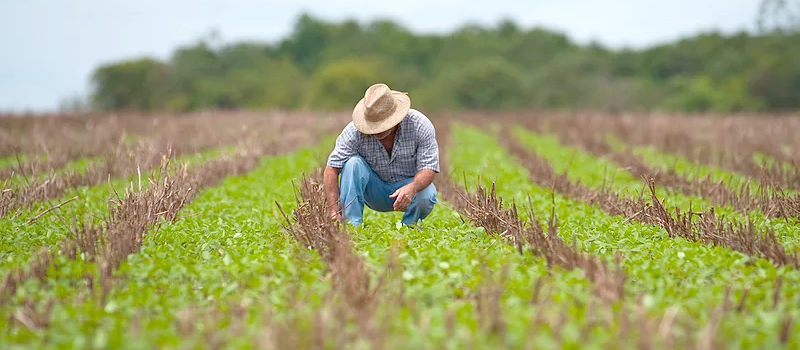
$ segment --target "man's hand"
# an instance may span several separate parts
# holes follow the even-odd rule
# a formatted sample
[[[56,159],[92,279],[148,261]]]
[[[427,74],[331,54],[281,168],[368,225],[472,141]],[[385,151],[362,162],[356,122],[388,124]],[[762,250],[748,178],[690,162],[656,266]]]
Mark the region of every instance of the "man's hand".
[[[341,217],[338,211],[338,200],[339,195],[338,180],[340,169],[326,166],[324,173],[324,186],[326,194],[326,197],[328,204],[329,215],[331,219],[341,221]]]
[[[341,217],[337,209],[331,209],[329,215],[330,219],[333,221],[341,221]]]
[[[393,206],[395,211],[404,211],[412,201],[417,191],[414,183],[411,183],[402,187],[401,187],[389,197],[395,199]]]

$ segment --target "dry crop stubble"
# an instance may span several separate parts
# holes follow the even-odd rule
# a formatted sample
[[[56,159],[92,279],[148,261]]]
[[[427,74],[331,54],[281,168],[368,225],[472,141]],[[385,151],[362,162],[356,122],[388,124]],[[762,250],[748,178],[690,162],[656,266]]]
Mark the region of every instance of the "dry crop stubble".
[[[639,115],[626,115],[618,117],[591,114],[562,119],[560,126],[555,119],[547,119],[548,129],[555,132],[580,127],[575,124],[594,128],[595,132],[614,135],[631,145],[653,146],[663,152],[671,153],[683,156],[694,162],[711,166],[718,166],[743,174],[759,181],[764,185],[773,188],[791,190],[800,190],[800,173],[795,166],[788,168],[775,164],[764,166],[755,161],[753,156],[760,153],[766,154],[782,162],[796,165],[800,160],[800,155],[785,152],[789,149],[796,149],[800,146],[792,131],[800,127],[800,123],[797,118],[786,117],[776,118],[753,116],[731,116],[718,118],[697,116],[678,117],[672,116],[655,116],[643,118]]]
[[[386,269],[373,286],[363,257],[355,253],[346,225],[329,219],[327,200],[322,182],[322,172],[318,169],[312,173],[310,177],[303,176],[298,195],[296,199],[297,205],[292,219],[285,213],[279,203],[275,203],[283,215],[286,222],[283,226],[302,245],[314,249],[326,264],[331,277],[333,298],[340,298],[344,301],[334,311],[333,317],[335,323],[340,325],[355,322],[357,328],[353,334],[340,333],[338,337],[335,331],[326,327],[318,331],[324,333],[318,337],[323,339],[332,336],[337,347],[343,347],[348,344],[355,344],[356,339],[361,337],[368,339],[372,345],[382,347],[385,343],[388,330],[385,321],[376,323],[377,311],[380,303],[386,301],[385,281],[387,277],[396,267],[396,254],[393,254]]]
[[[629,322],[631,309],[625,308],[620,312],[610,313],[614,316],[609,319],[624,325],[620,327],[620,339],[629,339],[633,338],[629,332],[640,330],[639,336],[634,338],[639,346],[643,348],[654,348],[660,342],[670,345],[676,343],[676,336],[674,331],[680,328],[677,324],[692,325],[684,327],[685,335],[696,329],[703,330],[702,334],[695,338],[684,339],[680,342],[691,348],[700,348],[704,349],[711,348],[718,343],[716,332],[723,311],[728,312],[730,308],[724,307],[710,310],[712,314],[708,323],[699,325],[692,323],[692,319],[676,321],[676,309],[670,309],[662,318],[647,316],[641,297],[638,302],[638,311],[633,321]],[[510,222],[509,218],[514,218],[513,210],[504,210],[501,205],[502,200],[493,196],[494,192],[487,194],[479,189],[479,192],[473,195],[476,199],[471,203],[462,203],[462,207],[472,208],[478,221],[484,218],[487,231],[509,234],[509,230],[491,229],[493,227],[502,227],[505,222]],[[485,310],[484,313],[494,315],[485,322],[489,329],[502,329],[503,320],[498,320],[497,307],[492,307],[492,300],[498,300],[502,286],[495,286],[495,288],[489,288],[478,293],[478,297],[484,304],[478,307],[479,310]],[[448,182],[438,179],[437,185],[445,196],[449,189],[457,187],[450,183],[448,187]],[[557,335],[567,320],[538,321],[557,325]],[[442,144],[447,145],[448,132],[443,132],[441,125],[438,129],[440,135],[444,134],[441,138]],[[606,305],[609,298],[604,298],[603,293],[597,293],[599,304]],[[785,339],[785,333],[789,329],[787,324],[782,330],[781,339]],[[468,202],[466,195],[450,197],[460,199],[464,202]],[[611,293],[620,300],[624,298],[624,294]],[[549,237],[557,237],[557,233],[551,231]],[[651,337],[657,329],[660,337]],[[554,228],[558,226],[551,221],[549,227]],[[487,207],[500,208],[496,210],[487,209]],[[514,230],[514,225],[507,225],[509,227]],[[616,278],[607,278],[612,282]],[[611,285],[621,286],[622,285],[611,283]],[[442,157],[447,157],[444,151]],[[591,268],[589,274],[592,275]],[[614,288],[609,288],[614,292]],[[452,203],[456,201],[447,201]],[[515,225],[519,227],[523,225]],[[507,236],[515,236],[511,234]]]
[[[395,270],[381,282],[383,289],[371,288],[370,283],[358,283],[369,279],[363,258],[351,249],[323,249],[318,252],[333,251],[341,255],[329,257],[332,287],[318,310],[288,316],[272,312],[270,303],[254,304],[246,300],[185,312],[176,318],[175,325],[186,338],[180,345],[196,345],[211,348],[231,346],[238,344],[262,348],[342,348],[352,345],[370,343],[379,348],[408,348],[409,339],[398,338],[393,332],[392,313],[400,305],[414,315],[422,334],[434,337],[439,331],[431,319],[400,293],[389,292],[392,283],[404,284]],[[734,309],[726,296],[722,307],[709,307],[709,323],[698,323],[692,316],[675,309],[653,311],[646,306],[644,300],[630,295],[617,299],[618,303],[610,303],[598,292],[587,307],[585,322],[579,326],[583,344],[598,344],[597,332],[613,334],[597,347],[680,348],[701,349],[719,348],[727,342],[715,332],[726,317],[736,317],[736,312],[747,312],[746,308]],[[546,334],[558,345],[570,346],[574,320],[569,308],[548,297],[550,285],[548,278],[544,277],[529,287],[534,295],[529,306],[541,310],[531,321],[531,331],[523,335],[533,347],[537,335]],[[494,334],[497,340],[512,336],[500,304],[507,286],[500,271],[495,271],[500,281],[489,281],[469,297],[478,315],[481,333]],[[303,225],[307,233],[298,236],[328,237],[338,231],[326,226],[325,204],[317,174],[313,174],[301,187],[293,226],[296,231]],[[515,208],[508,208],[495,192],[478,187],[477,192],[455,198],[472,199],[464,204],[476,217],[491,221],[487,226],[503,229]],[[465,335],[459,324],[459,313],[454,311],[445,318],[447,337],[463,348],[480,348],[489,344],[480,334]],[[48,309],[35,309],[30,304],[20,303],[16,322],[27,327],[48,327]],[[103,227],[85,231],[84,241],[74,244],[85,245],[102,237]],[[553,248],[557,253],[551,256],[556,264],[580,260],[566,253],[560,254],[562,248]],[[263,313],[263,324],[256,329],[247,330],[254,313]],[[786,315],[780,337],[785,340],[791,333],[792,318]],[[558,237],[557,231],[545,236],[538,227],[535,237],[545,241],[536,245],[544,246],[550,237]],[[144,207],[131,204],[125,209],[134,215],[126,218],[138,218]],[[349,245],[349,240],[319,240],[334,245]],[[305,302],[299,297],[289,304],[300,310]],[[181,199],[181,192],[171,188],[172,199]],[[353,320],[355,327],[352,332],[343,324]],[[70,248],[69,253],[75,256],[84,248]],[[366,305],[369,312],[359,313],[358,305]],[[174,208],[175,201],[163,204],[168,208]],[[558,223],[550,222],[548,228],[558,227]],[[143,238],[153,237],[151,229]],[[158,213],[166,210],[154,208],[153,212]],[[199,332],[201,338],[189,338]],[[130,334],[137,334],[134,326]],[[372,312],[372,307],[382,312]],[[745,305],[743,297],[739,305]]]
[[[200,112],[177,115],[158,114],[154,115],[127,115],[123,117],[112,115],[88,117],[66,117],[62,119],[54,119],[43,125],[36,124],[19,132],[26,137],[20,140],[4,140],[8,143],[16,142],[8,146],[33,159],[22,163],[13,161],[11,166],[0,169],[0,178],[5,179],[15,174],[19,177],[33,178],[38,174],[46,174],[62,168],[68,162],[83,158],[101,159],[113,158],[119,148],[135,147],[135,143],[147,144],[162,151],[171,146],[175,154],[189,154],[214,147],[234,146],[242,139],[254,137],[264,138],[274,134],[288,119],[298,118],[306,121],[310,125],[318,125],[313,121],[323,121],[320,127],[329,127],[325,121],[339,117],[330,113],[314,113],[296,114],[281,112],[260,113],[252,112],[219,112],[207,113]],[[47,159],[37,159],[42,155],[47,155]]]
[[[243,144],[237,152],[190,167],[185,164],[169,166],[174,160],[171,153],[161,157],[161,169],[148,179],[150,185],[143,189],[141,179],[137,186],[132,182],[124,196],[115,195],[109,203],[109,214],[102,225],[86,223],[73,229],[73,238],[60,242],[61,253],[73,260],[77,259],[82,253],[89,262],[99,258],[99,283],[101,287],[100,304],[105,304],[105,297],[112,286],[114,272],[128,255],[136,253],[149,235],[154,240],[160,225],[165,220],[170,222],[178,219],[177,212],[203,188],[213,186],[227,176],[245,173],[256,166],[262,157],[278,154],[316,142],[320,135],[297,127],[285,132],[280,142],[264,142]],[[5,277],[0,294],[4,303],[15,294],[18,285],[28,279],[38,279],[43,283],[47,277],[47,270],[55,261],[50,250],[44,249],[29,261],[30,270],[12,269]],[[96,285],[91,274],[85,276],[90,292],[94,295],[92,286]]]
[[[670,238],[680,237],[706,244],[722,246],[759,258],[766,258],[777,266],[785,266],[800,267],[797,253],[788,253],[770,228],[756,228],[750,220],[744,224],[731,219],[717,217],[712,209],[703,213],[696,213],[690,209],[683,214],[678,207],[674,208],[675,216],[669,213],[663,201],[657,198],[654,179],[645,178],[651,201],[644,200],[644,191],[637,197],[626,196],[607,188],[597,190],[569,180],[566,174],[555,175],[555,171],[548,161],[524,145],[512,135],[507,126],[504,126],[498,138],[499,142],[529,170],[532,181],[545,188],[550,187],[570,198],[598,206],[610,215],[621,215],[630,220],[636,220],[645,224],[655,224],[665,229]]]
[[[526,121],[506,122],[505,125],[510,126],[514,124],[528,124],[531,128],[545,129],[549,132],[556,133],[561,141],[568,145],[576,146],[599,158],[608,158],[637,178],[652,178],[657,184],[680,192],[686,195],[701,197],[718,206],[730,206],[736,211],[746,214],[754,210],[760,210],[768,218],[800,219],[800,194],[790,195],[756,182],[747,181],[738,185],[731,180],[713,180],[710,175],[687,177],[677,173],[674,168],[657,168],[648,164],[641,155],[637,154],[629,147],[623,150],[615,149],[603,138],[605,134],[597,131],[604,128],[596,126],[597,119],[590,119],[586,122],[577,117],[571,119],[571,124],[546,127],[538,126]],[[757,187],[756,191],[751,191],[753,187]]]
[[[310,132],[330,132],[339,115],[321,114],[275,114],[264,116],[245,114],[241,117],[219,121],[223,116],[187,116],[161,121],[154,119],[154,130],[167,130],[160,134],[138,141],[131,145],[121,145],[111,148],[112,153],[108,153],[105,160],[91,165],[84,171],[69,171],[65,173],[55,173],[12,189],[12,184],[5,182],[0,198],[0,218],[11,212],[28,205],[57,197],[74,188],[99,185],[107,181],[109,177],[114,178],[132,175],[158,166],[159,155],[170,147],[177,156],[184,156],[204,152],[220,147],[245,146],[249,144],[258,144],[271,139],[293,142],[290,134],[304,131],[308,125],[313,125],[317,129]]]
[[[529,170],[531,181],[538,184],[544,188],[551,188],[567,197],[599,207],[611,215],[620,215],[630,219],[635,219],[647,224],[654,223],[651,207],[644,198],[644,192],[638,197],[623,196],[613,190],[610,184],[597,189],[585,185],[579,182],[569,180],[568,173],[557,173],[548,160],[538,155],[516,139],[505,125],[501,130],[497,140]]]
[[[102,154],[105,146],[115,144],[124,136],[124,132],[141,124],[135,122],[129,126],[124,124],[132,118],[138,122],[142,119],[129,116],[122,118],[107,114],[90,117],[86,116],[28,118],[18,118],[6,116],[0,116],[0,157],[9,157],[17,154],[32,155],[43,154],[51,156],[55,159],[91,156]]]
[[[391,317],[376,318],[376,309],[392,310],[397,306],[412,307],[413,303],[400,294],[392,293],[386,287],[392,278],[402,286],[396,270],[396,250],[390,258],[386,270],[379,278],[374,287],[370,287],[369,278],[363,259],[354,253],[345,226],[330,220],[327,215],[324,193],[319,172],[315,172],[312,177],[303,177],[292,218],[284,213],[285,228],[301,245],[312,247],[327,262],[332,279],[332,288],[320,307],[305,317],[311,324],[307,325],[295,316],[281,319],[275,317],[266,305],[261,324],[255,332],[247,332],[244,325],[248,307],[259,307],[255,305],[234,304],[226,311],[216,308],[203,312],[191,312],[181,316],[180,324],[186,338],[199,331],[210,344],[219,344],[237,337],[250,336],[242,343],[251,344],[256,341],[262,349],[300,347],[317,349],[326,348],[344,348],[358,344],[384,349],[403,348],[408,339],[394,337],[391,333]],[[695,325],[682,319],[673,308],[659,318],[649,315],[640,298],[635,305],[612,308],[606,300],[599,296],[590,302],[587,321],[581,328],[583,343],[591,343],[591,334],[598,329],[615,332],[614,340],[600,348],[613,348],[623,345],[637,345],[642,348],[672,347],[677,344],[689,349],[709,349],[718,344],[715,332],[720,316],[712,317],[710,323],[699,326],[705,330],[699,337],[688,337]],[[478,317],[481,333],[495,335],[495,341],[509,336],[500,302],[504,291],[508,270],[504,269],[498,278],[484,282],[471,299]],[[560,310],[547,300],[549,284],[544,276],[531,288],[534,292],[530,306],[540,310],[530,321],[529,343],[533,346],[538,330],[552,329],[551,337],[555,344],[565,344],[566,309]],[[458,323],[455,313],[449,312],[444,320],[447,337],[462,348],[480,348],[477,342],[479,335],[458,339],[455,330]],[[428,336],[429,322],[423,313],[419,318],[422,336]],[[224,334],[214,326],[224,322],[234,325]],[[198,317],[207,328],[199,330],[189,320]],[[711,313],[719,316],[721,308],[712,308]],[[351,322],[357,326],[351,331],[345,331]],[[291,303],[299,306],[301,301],[296,299]]]
[[[8,339],[16,344],[25,341],[36,344],[53,345],[70,344],[73,338],[91,340],[94,334],[107,334],[109,347],[180,347],[193,341],[171,326],[177,322],[192,322],[196,330],[211,327],[223,338],[233,331],[225,319],[216,324],[201,323],[209,306],[236,306],[250,311],[243,320],[245,325],[253,323],[261,311],[252,308],[265,303],[270,305],[277,322],[286,322],[287,308],[293,307],[284,300],[294,293],[312,293],[301,300],[306,309],[320,303],[322,261],[311,251],[296,247],[291,236],[280,232],[278,215],[274,215],[273,199],[283,204],[292,201],[291,179],[318,164],[322,147],[314,145],[274,157],[264,158],[254,170],[237,176],[230,176],[217,186],[203,190],[179,212],[180,220],[161,225],[156,235],[151,229],[139,254],[132,254],[115,274],[114,282],[105,305],[99,305],[99,280],[94,279],[98,296],[79,298],[88,290],[79,284],[60,293],[66,296],[53,313],[53,325],[35,334],[16,326]],[[96,326],[85,328],[71,322],[75,314],[82,315],[80,320]],[[130,327],[142,336],[136,340],[127,335]],[[295,278],[302,289],[294,291],[289,287]],[[62,278],[57,283],[62,286],[73,281]],[[80,263],[66,263],[71,269],[80,267]],[[215,342],[197,343],[202,347],[208,347]],[[186,307],[190,307],[184,315],[179,311]],[[223,346],[236,348],[235,342]],[[279,305],[272,304],[280,298]]]
[[[664,240],[668,235],[655,234],[657,229],[637,223],[623,222],[623,218],[610,216],[583,203],[561,198],[559,202],[560,215],[566,215],[566,236],[572,235],[586,248],[606,255],[605,248],[610,246],[609,252],[622,251],[626,256],[626,269],[632,276],[631,292],[626,287],[626,293],[646,291],[646,301],[662,310],[673,305],[686,309],[688,322],[697,322],[707,305],[721,298],[723,289],[730,288],[738,294],[745,290],[741,285],[754,283],[751,293],[774,295],[770,284],[775,284],[775,275],[796,281],[797,275],[793,268],[775,268],[766,260],[760,261],[744,258],[728,249],[713,249],[681,239]],[[465,168],[468,178],[497,177],[506,188],[498,187],[506,197],[523,201],[527,191],[534,195],[534,205],[541,210],[547,204],[542,201],[543,194],[550,198],[549,186],[532,186],[524,183],[531,173],[522,169],[511,155],[506,153],[494,134],[473,128],[461,127],[457,130],[459,150],[453,149],[457,166]],[[740,305],[746,305],[744,314],[725,318],[723,342],[742,345],[758,339],[778,342],[785,338],[786,328],[779,333],[779,327],[797,328],[791,321],[796,317],[796,293],[775,290],[775,294],[785,300],[773,315],[761,317],[770,313],[762,302],[756,301],[745,292]],[[766,326],[764,317],[789,324],[782,325],[771,322]],[[492,168],[492,163],[504,165]],[[741,331],[744,324],[747,331]]]
[[[342,349],[360,345],[384,349],[406,349],[413,344],[409,338],[392,332],[392,317],[368,318],[358,310],[353,310],[344,297],[333,297],[341,291],[333,291],[325,296],[320,307],[311,312],[281,317],[273,313],[269,305],[253,304],[244,301],[231,303],[226,307],[215,307],[197,310],[187,309],[176,321],[189,346],[194,335],[201,333],[201,343],[213,349],[234,343],[264,349],[306,348],[311,349]],[[616,308],[599,298],[593,299],[585,306],[586,312],[585,321],[577,328],[580,339],[576,340],[569,334],[576,331],[568,315],[569,309],[551,301],[549,297],[552,288],[546,275],[533,286],[534,294],[528,306],[538,311],[530,318],[523,342],[525,349],[535,349],[545,345],[556,348],[578,344],[601,349],[635,348],[640,349],[671,349],[678,347],[685,349],[708,350],[724,346],[725,342],[716,331],[724,317],[735,317],[735,312],[726,296],[721,305],[708,308],[709,323],[699,324],[685,317],[676,307],[655,315],[647,309],[642,298],[630,299]],[[447,345],[465,349],[504,348],[503,340],[510,336],[500,303],[505,291],[505,274],[500,272],[500,277],[485,281],[470,300],[478,317],[478,332],[460,332],[462,326],[454,312],[448,312],[443,322]],[[376,293],[381,308],[391,310],[400,305],[418,316],[416,328],[421,330],[422,341],[437,334],[427,317],[414,307],[414,303],[399,293]],[[349,317],[354,314],[368,320],[371,328],[378,331],[360,332],[358,327],[348,332]],[[791,320],[786,320],[778,331],[781,338],[788,342]],[[262,310],[254,329],[247,330],[247,322],[254,322],[247,315],[255,310]],[[298,297],[289,302],[299,311],[303,306],[303,300]],[[427,346],[414,348],[439,348],[445,344],[425,342]],[[390,283],[402,283],[392,274]]]
[[[761,115],[736,115],[730,116],[626,113],[617,114],[580,112],[572,113],[546,112],[518,113],[498,113],[488,115],[466,114],[463,119],[470,121],[484,121],[488,118],[500,122],[508,122],[522,125],[538,132],[556,134],[568,143],[579,143],[586,133],[599,137],[613,135],[629,145],[654,147],[662,152],[683,156],[699,164],[721,167],[750,177],[771,188],[790,190],[800,190],[800,173],[797,166],[800,162],[800,153],[793,151],[800,147],[793,130],[800,128],[800,119],[792,116],[777,117]],[[776,159],[778,163],[762,164],[753,157],[760,153]]]
[[[594,284],[594,292],[604,300],[615,301],[623,297],[626,277],[619,267],[619,259],[615,270],[596,257],[581,251],[574,245],[570,246],[560,238],[557,231],[558,224],[554,212],[550,213],[546,234],[532,208],[529,208],[528,223],[519,218],[516,204],[507,207],[497,195],[494,181],[489,192],[478,184],[474,192],[466,192],[466,182],[463,188],[453,183],[448,174],[436,177],[436,185],[444,199],[476,225],[485,228],[487,233],[497,235],[502,238],[509,244],[516,247],[519,253],[529,250],[538,256],[543,256],[549,265],[559,265],[569,269],[582,269]],[[450,119],[443,121],[437,134],[440,135],[440,163],[442,169],[448,169],[447,154],[450,143]]]
[[[0,168],[0,178],[5,179],[14,177],[33,179],[37,174],[48,173],[61,168],[70,162],[83,158],[91,159],[113,155],[117,148],[123,145],[134,135],[155,137],[159,134],[157,129],[149,128],[152,118],[135,114],[120,116],[113,113],[87,116],[80,115],[72,116],[28,118],[0,117],[0,128],[8,131],[0,137],[0,146],[3,156],[14,158],[7,167]],[[21,156],[27,158],[22,161]]]

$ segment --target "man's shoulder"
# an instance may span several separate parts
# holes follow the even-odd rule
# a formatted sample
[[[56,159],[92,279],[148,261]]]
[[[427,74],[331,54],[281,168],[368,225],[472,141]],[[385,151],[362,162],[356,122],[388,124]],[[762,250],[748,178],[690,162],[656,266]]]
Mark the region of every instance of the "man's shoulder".
[[[341,133],[341,136],[353,138],[356,138],[361,134],[356,127],[355,127],[353,122],[351,121],[344,127]]]
[[[349,122],[342,130],[337,137],[336,142],[337,146],[346,145],[353,147],[363,142],[365,136],[357,130],[354,125],[353,122]]]
[[[430,119],[423,113],[418,110],[411,108],[408,113],[407,116],[409,123],[420,126],[431,126],[432,128],[432,123]]]
[[[413,122],[425,121],[429,121],[429,119],[425,114],[418,110],[413,108],[410,108],[407,114],[407,117]]]
[[[425,130],[434,130],[434,126],[430,119],[423,113],[413,108],[409,110],[408,116],[410,124],[414,125],[416,130],[420,131]]]

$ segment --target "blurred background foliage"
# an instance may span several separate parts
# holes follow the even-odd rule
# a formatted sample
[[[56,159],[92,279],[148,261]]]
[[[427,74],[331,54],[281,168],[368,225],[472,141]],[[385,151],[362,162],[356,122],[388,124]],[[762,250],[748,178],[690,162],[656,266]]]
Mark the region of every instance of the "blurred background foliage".
[[[639,50],[625,49],[613,50],[597,44],[579,45],[560,33],[539,28],[523,29],[511,21],[503,21],[493,27],[465,26],[447,35],[418,35],[389,20],[360,23],[353,21],[329,23],[304,14],[297,19],[292,34],[278,43],[243,42],[217,45],[213,35],[176,50],[166,62],[146,57],[100,66],[93,72],[91,106],[95,109],[120,109],[184,111],[203,109],[291,109],[346,110],[352,108],[368,86],[376,82],[384,82],[394,89],[410,93],[414,107],[427,110],[556,109],[630,110],[711,111],[721,112],[797,110],[800,106],[800,33],[781,24],[753,33],[743,32],[727,35],[714,32],[705,32],[673,42]],[[769,17],[771,6],[781,2],[767,0],[762,8],[762,18]],[[759,20],[762,27],[771,25],[765,20]]]

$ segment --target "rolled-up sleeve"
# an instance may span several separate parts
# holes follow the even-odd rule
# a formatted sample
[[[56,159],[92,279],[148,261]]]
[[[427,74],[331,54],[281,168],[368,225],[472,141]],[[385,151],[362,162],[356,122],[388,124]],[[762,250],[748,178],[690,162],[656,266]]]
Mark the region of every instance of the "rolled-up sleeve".
[[[439,156],[439,150],[438,143],[436,139],[435,129],[432,123],[426,118],[421,118],[421,122],[418,124],[417,133],[417,172],[418,172],[424,169],[430,169],[437,173],[440,173]]]
[[[327,160],[327,165],[336,168],[342,168],[347,160],[358,152],[357,145],[357,130],[351,122],[344,129],[341,134],[337,137],[334,148]]]

